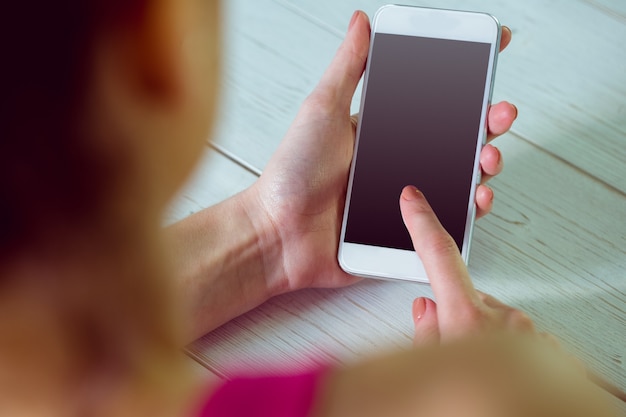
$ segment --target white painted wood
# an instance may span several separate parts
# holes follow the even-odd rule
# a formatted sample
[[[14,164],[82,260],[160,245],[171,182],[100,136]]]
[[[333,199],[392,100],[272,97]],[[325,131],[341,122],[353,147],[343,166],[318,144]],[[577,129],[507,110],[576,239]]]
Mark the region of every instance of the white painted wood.
[[[221,378],[210,371],[205,367],[201,365],[198,361],[186,355],[183,361],[194,377],[196,377],[199,381],[199,383],[209,386],[217,384],[222,380]]]
[[[602,11],[612,17],[619,20],[626,22],[626,2],[622,0],[583,0],[586,2]]]
[[[479,288],[530,313],[540,329],[555,333],[575,353],[583,358],[596,370],[622,386],[626,383],[624,340],[626,329],[623,310],[626,303],[626,224],[615,220],[626,218],[624,197],[521,140],[501,142],[503,151],[510,156],[506,172],[493,183],[498,199],[492,216],[479,222],[475,235],[471,265],[472,274]],[[431,294],[428,285],[377,281],[371,280],[342,290],[309,290],[280,297],[241,317],[199,340],[191,349],[210,368],[227,375],[245,364],[268,369],[277,366],[290,369],[305,367],[317,361],[351,361],[388,347],[409,346],[411,335],[410,305],[414,297]]]
[[[618,17],[619,7],[601,9],[597,4],[615,6],[610,0],[487,2],[453,0],[435,3],[441,6],[488,10],[513,29],[515,39],[510,51],[500,57],[495,96],[517,103],[521,113],[513,134],[497,141],[506,159],[506,171],[492,183],[497,196],[493,215],[478,223],[470,268],[479,288],[529,312],[541,329],[557,334],[572,351],[623,389],[626,385],[626,186],[626,49],[620,45],[626,37],[626,23]],[[226,6],[226,61],[221,122],[213,139],[215,144],[255,169],[262,169],[278,144],[304,97],[313,88],[337,48],[353,9],[360,7],[372,14],[381,0],[348,1],[228,0]],[[308,290],[280,297],[226,325],[195,343],[190,350],[218,375],[228,375],[248,364],[258,367],[300,368],[322,361],[350,362],[382,349],[410,345],[410,304],[414,297],[431,294],[428,285],[370,281],[342,290]],[[253,175],[217,153],[211,151],[195,181],[185,190],[169,216],[170,222],[233,194],[255,181]]]
[[[254,182],[257,177],[225,157],[211,148],[207,148],[195,171],[190,177],[186,184],[167,210],[165,218],[165,224],[170,224],[202,209],[217,203],[229,197],[246,188]]]
[[[581,1],[550,1],[534,0],[515,2],[505,0],[479,1],[450,0],[446,2],[431,0],[418,2],[424,5],[489,11],[513,29],[515,39],[510,51],[501,56],[496,81],[494,100],[507,99],[519,105],[520,113],[515,132],[598,177],[622,191],[626,191],[626,109],[623,98],[626,94],[626,48],[622,48],[622,39],[626,39],[626,25],[592,5]],[[299,104],[314,85],[333,55],[354,9],[361,8],[372,14],[385,0],[320,1],[256,0],[230,0],[227,5],[230,27],[227,48],[227,83],[235,89],[230,99],[237,103],[230,107],[235,113],[254,107],[266,117],[247,119],[248,126],[231,126],[229,135],[221,137],[218,142],[259,168],[263,167],[284,132],[283,119],[291,120]],[[263,141],[255,140],[261,134]]]
[[[296,114],[301,102],[313,89],[333,55],[339,39],[336,35],[323,30],[302,17],[287,13],[270,0],[251,1],[241,0],[224,2],[225,14],[224,81],[222,126],[218,130],[213,140],[217,145],[240,157],[248,164],[260,170],[265,166]]]

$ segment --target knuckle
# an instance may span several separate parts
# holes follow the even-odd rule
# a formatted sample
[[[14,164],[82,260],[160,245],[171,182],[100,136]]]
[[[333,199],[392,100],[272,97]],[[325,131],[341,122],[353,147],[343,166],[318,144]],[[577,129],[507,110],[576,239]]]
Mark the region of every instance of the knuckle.
[[[443,229],[430,233],[425,237],[424,241],[424,245],[427,251],[432,254],[436,256],[444,256],[455,255],[459,253],[456,243],[451,236],[446,233]]]
[[[524,331],[534,331],[534,324],[531,318],[525,313],[517,309],[513,309],[509,314],[508,321],[509,325],[516,329]]]
[[[540,332],[542,333],[539,333],[539,337],[547,343],[547,344],[556,349],[560,349],[561,347],[560,342],[557,337],[549,333],[544,332]]]
[[[480,301],[487,304],[494,299],[491,295],[482,291],[478,290],[476,290],[476,292]]]
[[[353,128],[356,129],[359,121],[359,114],[357,113],[352,115],[351,116],[350,118]]]
[[[322,115],[333,116],[336,111],[337,96],[331,89],[321,88],[317,88],[304,100],[303,106],[305,109],[316,114]]]
[[[462,327],[470,331],[474,331],[482,329],[486,323],[486,316],[482,310],[472,305],[467,305],[459,307],[458,312],[458,320]]]
[[[479,291],[477,291],[479,298],[486,306],[494,308],[499,308],[503,306],[504,304],[499,300],[497,298],[490,294]]]

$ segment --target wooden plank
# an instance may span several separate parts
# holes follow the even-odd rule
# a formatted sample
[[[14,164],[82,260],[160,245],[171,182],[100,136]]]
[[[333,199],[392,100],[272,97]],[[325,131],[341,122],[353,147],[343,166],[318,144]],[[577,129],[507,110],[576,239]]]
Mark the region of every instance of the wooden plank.
[[[616,19],[626,22],[626,2],[622,0],[584,0],[584,1],[597,8],[603,12]]]
[[[563,339],[567,347],[620,386],[625,386],[624,348],[626,292],[626,224],[618,219],[626,219],[624,197],[524,141],[506,139],[499,144],[508,158],[507,172],[493,182],[498,197],[493,215],[480,222],[476,231],[470,270],[479,288],[530,313],[540,329],[552,332]],[[416,296],[431,296],[430,288],[425,285],[368,280],[350,288],[335,290],[308,290],[279,297],[223,326],[195,343],[190,349],[215,373],[228,376],[245,366],[281,372],[285,369],[302,369],[319,362],[349,362],[381,350],[410,345],[412,326],[409,306]]]
[[[164,223],[170,224],[187,216],[221,201],[248,187],[255,181],[257,177],[214,150],[207,147],[204,154],[195,171],[175,198],[170,206],[166,211]]]
[[[235,0],[225,2],[225,42],[222,115],[223,124],[213,140],[215,144],[240,157],[249,165],[259,170],[265,166],[296,114],[300,104],[316,84],[333,55],[339,39],[336,35],[323,31],[309,21],[297,16],[285,16],[284,9],[268,0],[253,1]]]
[[[478,224],[473,252],[472,273],[480,288],[530,312],[540,328],[558,334],[571,349],[620,386],[626,386],[624,358],[626,257],[623,249],[626,237],[624,191],[625,158],[624,87],[617,81],[623,81],[624,50],[618,45],[625,29],[592,6],[580,2],[548,4],[534,0],[520,5],[502,1],[476,4],[492,11],[515,30],[515,49],[501,57],[495,98],[506,98],[519,104],[518,137],[510,136],[499,141],[507,162],[505,173],[493,183],[498,194],[494,215]],[[312,89],[337,48],[355,2],[285,2],[231,0],[225,4],[227,11],[226,63],[223,113],[214,143],[252,167],[260,170],[269,159],[304,97]],[[246,362],[258,367],[305,367],[321,361],[349,362],[382,349],[410,344],[410,303],[415,296],[431,294],[426,285],[369,281],[344,290],[309,290],[280,297],[226,325],[192,345],[191,350],[218,375],[229,374]],[[184,193],[193,204],[181,203],[176,219],[238,191],[255,179],[242,168],[234,170],[243,176],[240,185],[231,185],[231,175],[217,172]],[[361,1],[359,7],[375,9],[374,1]],[[575,67],[577,76],[568,73]]]
[[[489,2],[452,0],[445,3],[447,7],[486,10],[496,15],[514,30],[515,40],[510,51],[500,58],[494,100],[507,99],[516,102],[521,112],[515,132],[622,191],[626,191],[626,109],[623,105],[626,94],[626,49],[622,47],[621,40],[626,38],[626,25],[582,1],[553,1],[531,0],[524,2],[494,0]],[[230,27],[227,38],[227,83],[232,104],[229,110],[240,115],[232,119],[247,120],[249,126],[230,125],[230,135],[222,137],[218,143],[260,169],[264,166],[302,100],[316,83],[338,45],[353,10],[360,7],[372,14],[385,0],[303,2],[259,0],[253,3],[242,0],[232,0],[228,5]],[[432,0],[418,3],[426,5],[438,5],[442,3]]]
[[[188,356],[183,359],[184,365],[188,368],[190,373],[199,381],[197,382],[206,385],[204,386],[209,386],[217,384],[221,381],[221,378],[211,372],[203,366],[196,360]]]

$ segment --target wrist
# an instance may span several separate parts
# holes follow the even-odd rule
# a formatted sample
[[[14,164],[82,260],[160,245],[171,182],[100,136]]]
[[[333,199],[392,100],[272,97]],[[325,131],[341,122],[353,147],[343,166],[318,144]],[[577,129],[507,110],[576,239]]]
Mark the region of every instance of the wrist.
[[[255,191],[248,189],[216,205],[203,210],[171,226],[167,231],[173,257],[174,274],[183,305],[191,322],[191,338],[197,338],[238,316],[258,306],[272,297],[288,290],[287,282],[281,268],[281,243],[271,222],[264,217],[263,211],[255,200]]]
[[[269,298],[295,290],[290,283],[285,269],[284,254],[284,246],[279,226],[275,219],[271,216],[267,207],[260,195],[256,184],[236,196],[240,209],[245,217],[248,226],[254,233],[254,240],[256,247],[259,276],[263,281]]]

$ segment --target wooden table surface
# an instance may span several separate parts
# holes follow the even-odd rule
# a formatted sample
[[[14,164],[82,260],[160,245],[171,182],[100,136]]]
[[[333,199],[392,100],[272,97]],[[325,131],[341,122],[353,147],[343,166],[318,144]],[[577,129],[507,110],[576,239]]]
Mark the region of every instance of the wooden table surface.
[[[490,12],[513,30],[513,43],[499,58],[493,101],[508,100],[518,105],[520,115],[511,132],[495,141],[505,157],[505,171],[491,183],[497,197],[492,214],[476,224],[470,269],[478,288],[528,312],[541,330],[556,334],[571,351],[586,361],[590,367],[624,390],[626,386],[626,51],[626,0],[432,1],[420,5]],[[201,167],[168,213],[169,223],[230,196],[253,183],[276,148],[304,98],[312,90],[339,45],[353,11],[360,8],[372,16],[383,0],[228,0],[224,2],[225,60],[221,114]],[[412,330],[410,307],[415,296],[433,296],[428,285],[368,280],[352,287],[336,290],[307,290],[277,298],[219,328],[190,346],[189,353],[217,376],[226,377],[243,363],[259,368],[299,369],[311,365],[312,358],[346,363],[384,349],[410,346]],[[355,112],[361,95],[357,92],[352,106]]]

